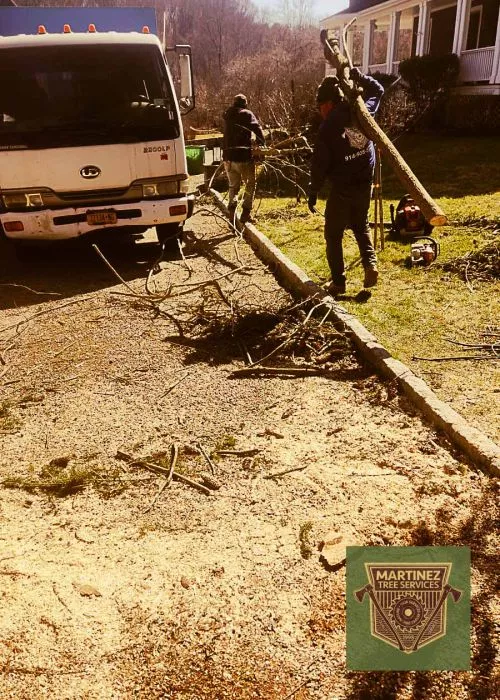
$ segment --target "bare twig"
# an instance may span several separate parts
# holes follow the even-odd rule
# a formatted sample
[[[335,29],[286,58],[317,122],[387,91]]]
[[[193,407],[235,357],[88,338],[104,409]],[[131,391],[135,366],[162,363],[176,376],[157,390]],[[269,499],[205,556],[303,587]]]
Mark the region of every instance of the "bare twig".
[[[251,365],[253,361],[251,356],[246,345],[243,341],[239,341],[239,345],[249,364]]]
[[[283,700],[289,700],[294,697],[297,693],[309,683],[312,682],[310,678],[304,681],[290,692]]]
[[[201,484],[173,470],[171,472],[171,467],[167,469],[159,465],[143,460],[134,458],[126,453],[119,451],[117,453],[116,458],[125,460],[132,466],[134,466],[147,469],[155,473],[164,474],[168,477],[171,476],[173,479],[189,485],[210,496],[212,492]]]
[[[464,272],[465,281],[466,285],[470,292],[470,293],[474,293],[474,290],[472,285],[469,280],[468,275],[468,270],[470,265],[470,261],[467,261]]]
[[[121,283],[135,296],[141,297],[142,295],[134,290],[132,286],[128,284],[112,265],[103,254],[100,250],[96,244],[92,244],[92,247],[103,261],[110,270]]]
[[[73,614],[71,610],[62,598],[59,593],[56,587],[56,583],[54,581],[53,586],[53,591],[55,595],[61,604],[71,615]]]
[[[61,293],[53,292],[48,292],[38,291],[31,288],[25,285],[14,283],[0,283],[0,287],[10,287],[21,288],[26,290],[36,295],[51,296],[62,296]]]
[[[178,446],[174,443],[171,448],[171,460],[168,473],[166,477],[163,481],[157,493],[147,508],[143,512],[144,514],[149,512],[154,506],[160,497],[163,492],[170,484],[172,480],[174,472],[175,467],[177,462],[179,451]]]
[[[188,370],[183,376],[171,385],[168,388],[159,398],[158,400],[162,399],[163,398],[169,394],[172,390],[182,382],[191,374]]]
[[[250,457],[259,454],[262,450],[255,448],[244,450],[217,450],[217,454],[224,456],[235,456]]]
[[[197,448],[201,453],[207,462],[210,468],[212,475],[215,475],[215,465],[213,461],[207,453],[201,444],[202,443],[197,443]]]
[[[54,359],[62,354],[71,347],[75,345],[78,341],[78,339],[76,339],[67,345],[62,349],[53,355],[50,359]]]
[[[496,357],[495,355],[470,355],[468,356],[462,356],[440,357],[433,357],[435,358],[413,356],[411,360],[432,361],[438,362],[445,361],[450,361],[473,360],[491,360],[500,359],[500,356]]]
[[[302,466],[293,468],[283,471],[274,473],[269,475],[265,475],[263,479],[274,479],[294,472],[301,471],[305,470],[307,468],[307,465]]]
[[[266,366],[260,367],[255,365],[235,370],[231,372],[230,377],[249,376],[261,374],[276,375],[292,375],[296,376],[313,375],[318,375],[327,376],[332,373],[320,367],[268,367]]]
[[[247,269],[247,266],[243,265],[227,272],[214,279],[206,280],[200,283],[184,283],[175,287],[190,287],[190,289],[184,290],[177,293],[172,294],[171,298],[180,296],[191,293],[207,286],[208,285],[215,285],[218,281],[236,273],[241,272]]]

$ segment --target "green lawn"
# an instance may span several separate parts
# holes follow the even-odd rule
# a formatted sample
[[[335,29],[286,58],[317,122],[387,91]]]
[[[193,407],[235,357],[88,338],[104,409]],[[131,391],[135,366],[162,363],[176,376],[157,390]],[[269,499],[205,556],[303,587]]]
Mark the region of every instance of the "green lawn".
[[[355,302],[354,296],[362,287],[362,269],[356,264],[349,270],[347,295],[340,302],[359,318],[395,356],[407,363],[432,386],[441,398],[449,402],[460,412],[496,440],[500,438],[499,409],[500,365],[498,361],[425,362],[412,359],[414,355],[425,357],[453,356],[464,354],[460,348],[447,342],[445,338],[476,343],[486,326],[500,326],[499,281],[482,282],[471,279],[471,290],[461,278],[438,267],[406,269],[404,263],[410,244],[387,240],[385,250],[379,252],[380,282],[367,304]],[[433,231],[441,245],[441,263],[491,243],[500,224],[500,143],[492,139],[446,137],[442,138],[417,135],[396,144],[416,174],[448,215],[449,225]],[[256,224],[293,260],[319,282],[328,279],[329,273],[324,254],[323,217],[308,214],[306,205],[289,198],[261,199]],[[385,219],[389,222],[389,203],[396,204],[404,193],[394,176],[385,168],[383,178]],[[357,260],[357,247],[351,232],[345,234],[345,256],[347,265]],[[319,199],[318,208],[324,211],[324,203]]]

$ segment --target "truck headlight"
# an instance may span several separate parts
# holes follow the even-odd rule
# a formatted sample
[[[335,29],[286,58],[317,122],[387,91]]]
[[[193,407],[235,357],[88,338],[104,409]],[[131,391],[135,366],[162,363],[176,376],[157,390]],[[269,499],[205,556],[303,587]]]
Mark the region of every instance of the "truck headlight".
[[[10,210],[22,210],[32,208],[40,208],[44,206],[43,194],[39,192],[16,192],[14,193],[7,193],[2,195],[4,207]]]
[[[175,195],[179,193],[180,189],[178,180],[169,180],[167,181],[161,181],[149,183],[142,183],[142,190],[143,198],[148,198],[163,197],[171,195]]]
[[[158,186],[155,182],[151,184],[143,184],[142,187],[143,193],[143,197],[146,198],[156,197],[159,195]]]
[[[44,203],[42,193],[26,193],[27,206],[36,208],[43,207]]]

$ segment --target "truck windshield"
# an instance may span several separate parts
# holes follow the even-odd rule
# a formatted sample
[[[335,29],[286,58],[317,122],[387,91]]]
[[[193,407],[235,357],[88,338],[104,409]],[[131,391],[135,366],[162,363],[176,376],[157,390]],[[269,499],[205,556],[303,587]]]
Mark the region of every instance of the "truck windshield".
[[[86,46],[81,45],[11,48],[0,50],[0,149],[47,148],[116,143],[128,143],[176,138],[179,134],[179,126],[171,84],[161,53],[156,46],[125,45],[115,44]]]

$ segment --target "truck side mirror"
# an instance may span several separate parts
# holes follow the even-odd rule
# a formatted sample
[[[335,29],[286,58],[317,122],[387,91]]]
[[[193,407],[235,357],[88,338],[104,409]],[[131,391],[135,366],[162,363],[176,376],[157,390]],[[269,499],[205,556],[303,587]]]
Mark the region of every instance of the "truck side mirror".
[[[181,113],[184,115],[193,110],[195,106],[195,100],[193,86],[193,77],[191,55],[191,47],[184,45],[176,45],[175,50],[178,57],[180,76],[180,90],[179,101]]]

